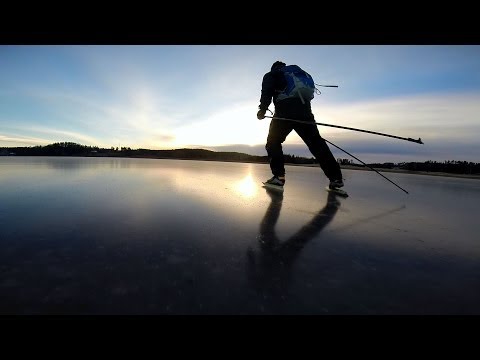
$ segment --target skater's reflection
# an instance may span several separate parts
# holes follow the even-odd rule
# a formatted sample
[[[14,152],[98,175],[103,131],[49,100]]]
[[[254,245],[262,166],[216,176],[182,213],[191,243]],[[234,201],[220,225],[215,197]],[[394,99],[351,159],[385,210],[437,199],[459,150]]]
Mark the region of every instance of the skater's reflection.
[[[260,290],[279,290],[284,289],[291,273],[291,267],[297,257],[307,242],[314,238],[334,217],[340,205],[336,195],[329,191],[326,205],[318,211],[314,217],[297,232],[292,236],[286,240],[280,240],[275,231],[275,226],[279,217],[283,200],[283,192],[278,191],[265,188],[267,194],[271,197],[271,201],[260,224],[259,234],[258,238],[260,251],[255,251],[249,247],[247,254],[247,272],[249,280],[255,289]]]

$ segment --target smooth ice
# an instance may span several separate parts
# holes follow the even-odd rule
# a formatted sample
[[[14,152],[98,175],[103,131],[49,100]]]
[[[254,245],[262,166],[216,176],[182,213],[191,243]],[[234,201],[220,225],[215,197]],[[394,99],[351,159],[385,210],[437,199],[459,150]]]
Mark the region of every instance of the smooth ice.
[[[406,194],[373,171],[343,170],[348,199],[324,191],[328,181],[319,167],[288,166],[284,193],[260,187],[271,175],[268,164],[156,159],[47,157],[12,157],[0,157],[0,314],[359,314],[480,314],[480,180],[393,173],[382,173],[410,193]]]

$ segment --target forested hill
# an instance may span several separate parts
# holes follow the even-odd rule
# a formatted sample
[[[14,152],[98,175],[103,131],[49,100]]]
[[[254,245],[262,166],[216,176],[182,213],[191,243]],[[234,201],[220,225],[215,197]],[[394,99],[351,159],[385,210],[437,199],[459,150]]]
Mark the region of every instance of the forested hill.
[[[0,155],[33,156],[71,156],[94,157],[123,157],[156,158],[186,159],[199,160],[226,161],[247,162],[268,163],[268,156],[258,156],[237,152],[219,152],[203,149],[178,149],[166,150],[132,149],[128,147],[114,148],[102,148],[82,145],[71,142],[60,142],[51,144],[44,146],[22,147],[0,147]],[[441,162],[432,161],[420,162],[405,162],[396,164],[391,162],[383,163],[370,163],[369,166],[376,168],[393,169],[423,172],[438,172],[456,174],[480,175],[480,163],[476,163],[464,161],[449,160]],[[286,164],[316,164],[316,161],[313,157],[309,158],[286,154],[284,156]],[[349,166],[360,167],[365,167],[362,165],[353,163],[353,161],[348,159],[337,159],[340,164]]]
[[[219,152],[203,149],[180,149],[164,150],[138,149],[132,149],[128,147],[106,148],[102,148],[83,145],[70,142],[62,142],[44,146],[24,147],[0,147],[0,155],[35,156],[75,156],[98,157],[129,157],[152,158],[190,159],[199,160],[229,161],[246,162],[253,162],[268,163],[268,156],[258,156],[237,152]],[[285,159],[286,163],[305,164],[312,164],[316,163],[315,158],[304,158],[286,154]]]
[[[168,150],[132,149],[128,147],[114,148],[102,148],[83,145],[70,142],[61,142],[44,146],[24,147],[0,147],[0,155],[33,156],[75,156],[98,157],[132,157],[155,158],[195,159],[198,160],[237,161],[266,162],[268,161],[266,156],[255,156],[237,152],[218,152],[202,149],[176,149]]]

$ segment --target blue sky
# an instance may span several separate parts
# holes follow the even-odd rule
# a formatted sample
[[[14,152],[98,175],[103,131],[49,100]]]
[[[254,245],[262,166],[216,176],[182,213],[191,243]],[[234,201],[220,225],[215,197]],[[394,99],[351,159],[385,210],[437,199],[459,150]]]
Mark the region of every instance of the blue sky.
[[[33,146],[65,141],[100,147],[122,147],[158,149],[202,148],[220,151],[237,151],[266,156],[264,147],[270,119],[256,120],[262,78],[275,60],[299,65],[311,74],[317,84],[334,84],[339,88],[320,88],[322,93],[313,99],[312,108],[317,122],[363,129],[405,137],[422,138],[424,145],[358,132],[319,126],[321,136],[366,162],[381,162],[462,160],[480,162],[480,46],[474,45],[75,45],[32,45],[18,46],[0,46],[0,146]],[[292,132],[284,144],[285,153],[312,157],[299,137]],[[336,157],[349,158],[347,154],[331,147]]]

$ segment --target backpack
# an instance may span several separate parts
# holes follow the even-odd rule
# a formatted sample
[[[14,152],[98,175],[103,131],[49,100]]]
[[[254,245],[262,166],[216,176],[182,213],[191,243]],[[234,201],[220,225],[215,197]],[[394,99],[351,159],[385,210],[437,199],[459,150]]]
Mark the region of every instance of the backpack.
[[[277,101],[280,101],[289,98],[300,98],[305,105],[305,101],[309,101],[313,99],[316,88],[315,87],[314,81],[310,74],[309,74],[298,66],[296,65],[289,65],[284,67],[278,70],[283,72],[287,85],[284,90],[283,90],[278,94]]]

